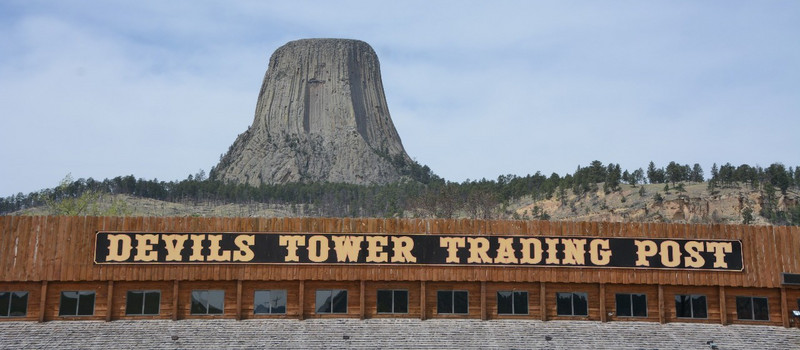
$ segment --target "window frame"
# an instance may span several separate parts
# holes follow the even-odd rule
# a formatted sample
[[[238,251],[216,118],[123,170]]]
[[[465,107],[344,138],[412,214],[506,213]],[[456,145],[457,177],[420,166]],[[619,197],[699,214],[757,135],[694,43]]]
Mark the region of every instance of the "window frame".
[[[161,299],[161,290],[128,290],[126,293],[126,305],[125,316],[156,316],[160,315]],[[129,304],[128,304],[131,299],[131,293],[143,293],[142,298],[141,313],[131,313],[129,309]],[[145,313],[145,309],[147,304],[147,294],[157,293],[157,304],[158,309],[157,313]]]
[[[96,291],[92,290],[69,290],[65,291],[60,291],[60,298],[58,316],[61,317],[87,317],[94,316],[95,312],[96,300]],[[75,306],[74,313],[66,314],[64,308],[64,303],[65,293],[77,293],[76,301]],[[91,307],[92,313],[90,314],[80,313],[81,309],[81,295],[91,295],[92,298],[91,303]]]
[[[518,315],[529,315],[530,311],[529,302],[530,304],[529,293],[527,290],[498,290],[497,293],[497,315],[506,315],[511,316]],[[500,293],[511,293],[511,299],[510,297],[511,307],[511,313],[500,313]],[[525,312],[521,313],[517,312],[516,307],[517,303],[516,298],[517,293],[524,293],[525,297]]]
[[[288,294],[286,289],[262,289],[254,291],[254,302],[253,315],[285,315],[287,310],[288,304],[287,300],[288,298]],[[283,312],[278,312],[272,310],[279,307],[273,307],[272,303],[268,303],[266,304],[269,309],[269,312],[258,312],[258,306],[262,304],[257,304],[258,296],[259,292],[264,293],[264,292],[268,293],[267,301],[271,300],[273,292],[281,292],[283,299]]]
[[[381,314],[409,314],[409,293],[408,289],[378,289],[376,292],[376,313]],[[392,311],[380,311],[380,298],[381,292],[391,292],[391,301]],[[396,295],[398,292],[405,293],[405,311],[396,311]]]
[[[8,293],[8,303],[6,307],[3,307],[3,305],[0,305],[0,318],[10,318],[25,317],[27,316],[27,312],[29,295],[29,291],[0,291],[0,294]],[[19,293],[24,293],[24,313],[20,315],[13,315],[12,312],[15,296]]]
[[[225,315],[225,289],[192,289],[190,296],[190,315],[197,316],[203,316],[205,315],[212,316]],[[195,303],[195,293],[203,293],[203,292],[207,293],[207,297],[205,299],[205,304],[203,305],[206,311],[204,313],[196,312],[194,307]],[[208,307],[211,303],[211,299],[212,293],[216,295],[217,294],[221,293],[221,298],[220,313],[210,313],[211,309]],[[198,297],[198,301],[201,301],[202,299]]]
[[[315,292],[315,314],[325,315],[336,314],[347,314],[349,307],[349,291],[346,289],[317,289]],[[320,293],[327,293],[330,295],[324,300],[329,300],[330,310],[328,311],[320,311],[320,307],[319,303],[320,297]],[[335,306],[340,304],[336,304],[334,298],[340,294],[338,293],[344,293],[344,311],[336,311]],[[335,291],[337,294],[332,293]]]
[[[708,319],[708,297],[704,294],[675,294],[675,310],[676,318],[687,319]],[[678,313],[678,307],[679,297],[689,297],[690,312],[691,316],[680,316]],[[695,305],[694,300],[695,297],[702,297],[704,302],[704,309],[705,317],[696,317]]]
[[[556,292],[556,306],[557,316],[569,316],[588,317],[589,315],[588,313],[589,309],[588,292]],[[558,302],[561,296],[566,294],[570,295],[571,314],[563,314],[558,312]],[[585,314],[576,314],[575,309],[575,302],[576,296],[582,296],[585,300]]]
[[[766,321],[770,321],[769,304],[768,297],[758,296],[736,296],[736,300],[737,320],[748,321],[757,321],[761,322]],[[764,305],[766,308],[766,319],[756,318],[756,310],[755,299],[763,299]],[[740,308],[739,303],[740,300],[749,300],[750,304],[750,312],[751,318],[743,318],[739,311]]]
[[[444,315],[469,315],[469,290],[437,290],[437,314]],[[462,312],[456,312],[456,293],[464,293],[466,302],[466,311]],[[450,312],[443,312],[441,308],[440,295],[445,295],[443,293],[450,293]]]
[[[647,296],[647,293],[615,293],[616,316],[619,317],[644,318],[648,317],[649,315]],[[630,315],[624,315],[620,314],[620,307],[618,299],[621,296],[627,296],[629,300],[630,311]],[[635,309],[634,296],[639,296],[644,297],[644,315],[636,315]]]

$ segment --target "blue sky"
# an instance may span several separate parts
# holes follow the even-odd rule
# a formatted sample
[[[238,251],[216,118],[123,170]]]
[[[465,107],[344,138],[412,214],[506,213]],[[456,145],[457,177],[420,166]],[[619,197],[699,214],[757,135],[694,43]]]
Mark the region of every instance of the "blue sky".
[[[0,197],[54,186],[69,172],[75,178],[103,178],[132,174],[146,179],[175,180],[212,167],[238,135],[252,123],[256,100],[271,52],[289,40],[317,37],[357,38],[371,44],[379,56],[390,113],[409,155],[450,181],[496,177],[502,174],[567,173],[596,159],[634,170],[653,161],[661,167],[673,160],[683,164],[700,163],[708,173],[713,162],[767,166],[774,162],[800,166],[800,1],[409,1],[395,2],[357,1],[336,2],[296,1],[5,1],[0,3],[0,191]]]

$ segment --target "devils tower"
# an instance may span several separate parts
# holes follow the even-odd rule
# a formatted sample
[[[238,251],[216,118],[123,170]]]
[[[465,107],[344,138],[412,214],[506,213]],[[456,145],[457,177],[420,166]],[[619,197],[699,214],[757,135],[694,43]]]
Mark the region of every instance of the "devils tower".
[[[390,116],[383,89],[378,58],[374,51],[367,43],[356,40],[334,39],[304,39],[290,42],[277,49],[271,56],[259,95],[252,125],[238,137],[210,174],[214,179],[253,185],[298,182],[340,182],[358,184],[388,183],[401,180],[403,167],[411,162],[403,147]]]

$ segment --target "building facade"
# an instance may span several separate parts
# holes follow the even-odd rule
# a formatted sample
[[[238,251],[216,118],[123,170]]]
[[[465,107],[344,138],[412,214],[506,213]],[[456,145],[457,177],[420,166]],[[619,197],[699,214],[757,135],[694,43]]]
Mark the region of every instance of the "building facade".
[[[796,327],[800,323],[794,311],[800,309],[800,227],[634,223],[454,220],[432,219],[267,218],[48,217],[0,216],[0,321],[19,321],[222,318],[241,319],[266,318],[443,318],[632,321],[750,324]]]

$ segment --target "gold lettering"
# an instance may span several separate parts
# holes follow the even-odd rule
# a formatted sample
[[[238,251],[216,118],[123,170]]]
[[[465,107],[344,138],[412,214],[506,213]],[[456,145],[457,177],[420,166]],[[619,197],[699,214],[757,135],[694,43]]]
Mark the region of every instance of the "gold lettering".
[[[562,243],[564,244],[564,258],[562,262],[563,264],[576,265],[585,265],[585,249],[586,239],[562,239]]]
[[[609,265],[612,253],[610,249],[610,244],[608,239],[595,239],[590,242],[590,260],[595,266],[600,266]]]
[[[181,261],[182,259],[181,252],[183,249],[184,244],[189,236],[180,234],[174,234],[166,235],[166,234],[161,237],[165,244],[165,248],[167,252],[165,259],[165,261]]]
[[[364,240],[364,236],[332,236],[331,238],[334,243],[334,250],[335,250],[338,262],[347,262],[345,261],[357,262],[359,253],[361,248],[361,244]]]
[[[729,266],[725,261],[725,254],[732,252],[732,242],[706,242],[706,251],[714,253],[715,259],[713,267],[716,268],[726,268]]]
[[[315,235],[310,237],[308,241],[308,258],[313,262],[324,262],[328,259],[329,251],[329,244],[328,239],[324,236],[319,235]]]
[[[522,256],[520,262],[522,264],[538,264],[542,259],[542,246],[541,241],[537,238],[521,238],[520,242],[522,245]]]
[[[547,246],[547,252],[548,256],[544,263],[549,264],[560,264],[560,260],[558,259],[557,254],[558,250],[557,245],[561,239],[555,238],[545,238],[545,242]]]
[[[239,250],[235,251],[233,254],[233,261],[239,261],[246,262],[251,261],[254,257],[254,253],[251,248],[255,243],[255,235],[238,235],[235,239],[234,243]]]
[[[208,235],[208,239],[211,243],[209,249],[210,251],[206,261],[216,261],[218,262],[231,261],[231,252],[227,250],[222,250],[220,244],[223,237],[222,235]]]
[[[158,234],[136,234],[137,247],[136,249],[137,253],[134,257],[134,261],[143,261],[145,262],[156,261],[158,257],[157,251],[153,251],[153,244],[156,244],[158,241]]]
[[[634,243],[637,248],[637,259],[635,263],[636,266],[650,266],[650,262],[647,258],[655,256],[658,252],[657,245],[654,241],[648,240],[635,240]]]
[[[468,240],[469,246],[470,255],[467,261],[469,263],[490,263],[493,261],[489,257],[487,253],[489,248],[489,242],[487,238],[481,237],[470,237],[466,239]]]
[[[190,238],[192,242],[192,254],[189,259],[191,261],[204,261],[205,259],[202,253],[202,243],[205,237],[205,234],[191,234]]]
[[[704,251],[704,247],[703,242],[693,241],[688,241],[684,246],[689,256],[684,258],[684,263],[686,267],[699,268],[703,267],[705,263],[704,259],[699,253]]]
[[[515,255],[515,252],[512,246],[513,238],[498,238],[499,248],[498,246],[497,255],[494,261],[495,263],[510,264],[516,264],[519,262]]]
[[[305,236],[299,235],[295,235],[291,236],[281,235],[279,238],[279,246],[287,246],[287,254],[284,259],[285,262],[299,262],[299,258],[297,252],[298,246],[305,246]]]
[[[459,263],[460,261],[457,255],[458,249],[465,247],[465,237],[440,237],[440,247],[447,248],[448,252],[448,256],[445,261],[447,263]]]
[[[376,262],[380,263],[384,262],[388,262],[388,253],[383,251],[383,248],[388,245],[388,237],[384,236],[367,236],[368,248],[368,254],[366,260],[368,262]]]
[[[417,260],[415,256],[413,256],[411,252],[414,246],[414,242],[411,237],[403,236],[392,236],[391,239],[394,246],[393,253],[391,258],[391,262],[416,262]]]
[[[681,258],[680,245],[675,241],[663,241],[660,246],[660,253],[662,265],[666,267],[677,267],[680,263]]]
[[[130,256],[131,251],[132,247],[131,240],[130,236],[122,234],[110,234],[107,236],[110,244],[108,248],[109,252],[105,260],[108,261],[123,261],[127,260]]]

